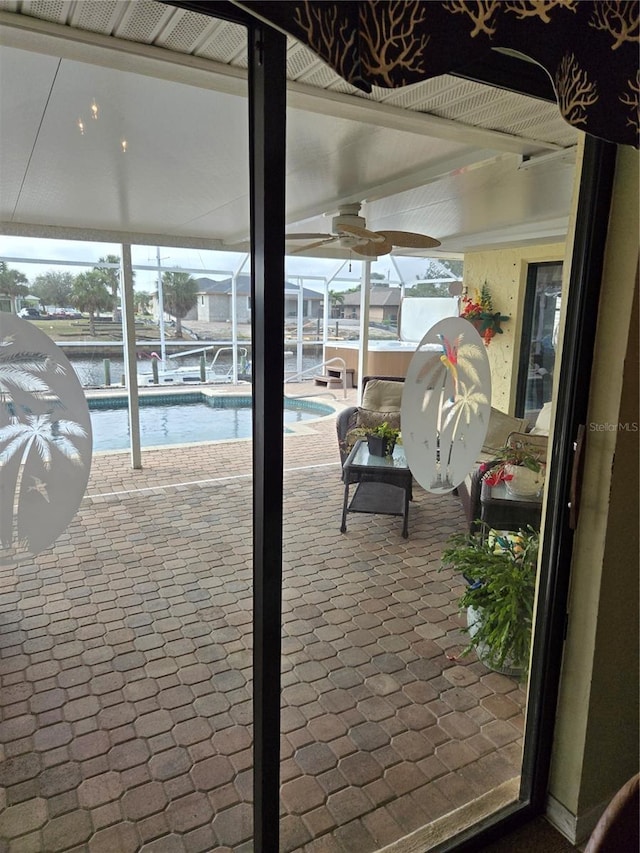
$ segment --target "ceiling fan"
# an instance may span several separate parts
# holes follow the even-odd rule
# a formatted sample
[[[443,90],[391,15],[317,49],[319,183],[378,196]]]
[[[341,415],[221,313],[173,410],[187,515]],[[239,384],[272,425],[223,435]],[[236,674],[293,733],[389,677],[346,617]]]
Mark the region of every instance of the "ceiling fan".
[[[440,241],[427,235],[413,232],[391,230],[371,231],[366,228],[366,220],[360,214],[360,203],[342,205],[337,215],[332,218],[332,233],[291,233],[286,235],[286,241],[299,240],[314,241],[310,244],[295,250],[291,254],[323,246],[336,246],[353,252],[364,257],[375,258],[387,254],[395,247],[428,249],[440,246]]]

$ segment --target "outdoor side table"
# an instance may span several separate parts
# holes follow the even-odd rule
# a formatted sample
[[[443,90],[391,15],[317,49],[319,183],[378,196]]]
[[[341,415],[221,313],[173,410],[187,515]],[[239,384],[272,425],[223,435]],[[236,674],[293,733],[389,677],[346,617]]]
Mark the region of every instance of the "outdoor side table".
[[[398,515],[403,517],[402,537],[408,538],[408,520],[409,502],[412,497],[412,477],[402,446],[397,444],[391,457],[380,457],[369,454],[366,440],[358,440],[343,465],[343,480],[345,487],[341,528],[343,534],[346,530],[346,520],[347,512],[355,512]],[[354,493],[349,503],[349,492],[351,484],[357,484]]]
[[[540,530],[542,503],[541,496],[526,497],[513,495],[508,491],[504,482],[492,487],[483,481],[481,492],[481,520],[491,528],[499,530],[517,530],[530,526],[536,530]]]

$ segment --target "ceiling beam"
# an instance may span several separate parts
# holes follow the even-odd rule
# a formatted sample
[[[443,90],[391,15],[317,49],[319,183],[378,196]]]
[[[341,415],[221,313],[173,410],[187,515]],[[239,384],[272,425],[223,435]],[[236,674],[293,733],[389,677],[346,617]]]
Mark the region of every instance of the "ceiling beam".
[[[302,225],[309,220],[337,212],[345,204],[370,202],[392,196],[437,182],[463,170],[467,172],[496,161],[501,156],[490,150],[474,150],[395,177],[387,181],[363,187],[353,194],[341,196],[333,199],[315,203],[288,213],[286,220],[287,225]],[[248,238],[246,230],[229,236],[225,242],[229,244],[244,243]],[[514,169],[521,161],[513,158]]]
[[[446,140],[480,148],[486,148],[503,153],[517,153],[528,157],[535,152],[561,150],[563,146],[558,144],[481,128],[420,112],[384,104],[370,99],[322,89],[299,83],[288,82],[288,107],[316,113],[417,134],[427,137]]]
[[[137,245],[164,246],[174,248],[186,248],[234,252],[243,250],[227,245],[220,240],[186,236],[177,234],[164,234],[113,230],[93,229],[65,226],[47,225],[28,223],[0,221],[0,235],[44,239],[76,240],[85,242],[126,243]]]

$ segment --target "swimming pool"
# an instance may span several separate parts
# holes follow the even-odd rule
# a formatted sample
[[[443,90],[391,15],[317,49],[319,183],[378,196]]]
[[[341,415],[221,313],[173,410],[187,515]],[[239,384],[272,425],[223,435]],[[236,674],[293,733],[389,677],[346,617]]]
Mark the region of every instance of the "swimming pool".
[[[236,395],[209,395],[198,392],[140,396],[140,423],[141,445],[145,447],[233,439],[250,438],[252,433],[251,397]],[[126,396],[119,396],[88,400],[92,426],[94,451],[129,449],[130,444],[128,414],[128,402]],[[333,407],[311,400],[295,400],[285,399],[284,426],[323,417],[334,413]]]

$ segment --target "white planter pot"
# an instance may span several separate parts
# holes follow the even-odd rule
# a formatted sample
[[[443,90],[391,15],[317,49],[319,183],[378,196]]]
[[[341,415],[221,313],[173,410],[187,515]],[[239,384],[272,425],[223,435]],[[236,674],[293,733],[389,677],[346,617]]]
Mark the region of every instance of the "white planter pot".
[[[505,481],[507,491],[515,497],[532,497],[540,494],[544,485],[544,468],[537,472],[522,466],[506,465],[505,470],[506,474],[510,475],[511,479]]]

